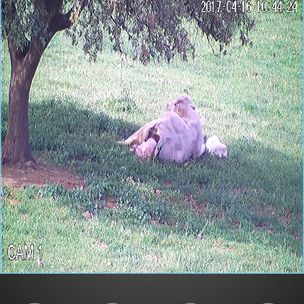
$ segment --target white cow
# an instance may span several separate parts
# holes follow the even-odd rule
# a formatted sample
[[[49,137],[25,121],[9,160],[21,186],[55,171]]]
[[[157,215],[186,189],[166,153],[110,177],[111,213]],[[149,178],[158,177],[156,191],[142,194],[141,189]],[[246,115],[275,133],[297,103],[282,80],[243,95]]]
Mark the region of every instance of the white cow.
[[[173,161],[180,163],[182,163],[192,158],[199,158],[205,151],[204,136],[201,123],[200,118],[188,96],[182,96],[168,103],[166,110],[159,118],[148,123],[133,134],[127,139],[120,143],[133,146],[133,150],[139,157],[143,159],[151,157],[157,157],[162,160]]]

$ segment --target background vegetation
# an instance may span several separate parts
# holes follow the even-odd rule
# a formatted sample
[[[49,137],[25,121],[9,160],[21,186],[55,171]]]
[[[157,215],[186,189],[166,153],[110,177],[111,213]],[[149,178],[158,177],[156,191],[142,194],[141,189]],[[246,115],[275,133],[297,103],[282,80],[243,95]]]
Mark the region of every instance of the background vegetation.
[[[301,35],[301,14],[260,13],[256,18],[256,28],[251,34],[253,46],[242,47],[237,43],[233,44],[225,55],[215,56],[204,38],[198,35],[196,39],[197,57],[186,64],[177,58],[169,65],[164,62],[143,65],[112,52],[106,42],[103,52],[96,63],[90,62],[80,49],[71,45],[65,35],[59,34],[53,39],[43,57],[32,86],[30,101],[30,123],[31,145],[36,159],[72,168],[86,180],[86,189],[65,190],[61,185],[47,185],[42,188],[28,186],[21,190],[3,187],[3,272],[300,272],[302,263],[302,222],[301,73],[302,44]],[[124,147],[117,144],[118,140],[126,137],[144,123],[156,117],[162,112],[167,101],[185,92],[190,95],[204,120],[207,136],[215,134],[229,147],[228,160],[221,160],[205,155],[199,160],[180,165],[148,161],[141,162]],[[6,252],[8,244],[22,244],[26,242],[43,246],[43,267],[36,261],[9,261]],[[6,132],[10,67],[7,48],[4,44],[3,68],[2,141]],[[88,220],[81,215],[89,210],[94,217]],[[12,206],[8,202],[13,198],[22,204]]]

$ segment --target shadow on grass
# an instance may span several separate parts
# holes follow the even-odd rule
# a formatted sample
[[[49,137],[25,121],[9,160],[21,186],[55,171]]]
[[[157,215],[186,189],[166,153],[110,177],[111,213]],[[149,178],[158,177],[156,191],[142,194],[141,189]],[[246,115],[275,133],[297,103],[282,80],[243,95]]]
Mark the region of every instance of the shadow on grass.
[[[199,235],[203,233],[216,235],[220,234],[228,240],[246,242],[253,241],[245,236],[255,230],[264,234],[275,242],[279,240],[272,235],[276,232],[281,233],[297,254],[301,253],[302,209],[302,164],[292,155],[284,154],[256,141],[243,138],[227,144],[229,148],[229,156],[227,160],[219,160],[206,154],[200,160],[193,160],[183,165],[161,163],[157,161],[140,161],[125,147],[118,144],[118,140],[127,137],[140,126],[80,107],[71,101],[46,100],[31,105],[30,114],[30,122],[31,146],[35,154],[58,164],[74,167],[77,172],[86,178],[88,191],[77,190],[67,196],[67,202],[73,205],[81,204],[93,212],[102,212],[110,196],[121,206],[120,215],[109,214],[139,224],[147,222],[151,223],[166,224],[183,233]],[[62,189],[54,188],[45,192],[46,195],[66,195]],[[5,132],[5,104],[4,106],[2,138]],[[118,107],[118,111],[126,109]]]

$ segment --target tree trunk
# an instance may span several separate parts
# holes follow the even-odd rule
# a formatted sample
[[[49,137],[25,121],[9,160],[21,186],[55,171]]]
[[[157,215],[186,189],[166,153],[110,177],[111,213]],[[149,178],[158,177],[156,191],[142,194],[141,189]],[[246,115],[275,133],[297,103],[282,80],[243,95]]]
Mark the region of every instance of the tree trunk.
[[[34,1],[35,11],[42,13],[39,18],[44,18],[47,14],[49,18],[49,23],[43,31],[28,41],[28,45],[24,45],[24,50],[19,50],[14,42],[15,32],[9,32],[8,37],[8,44],[10,53],[11,65],[11,74],[9,100],[9,111],[8,128],[3,147],[2,160],[2,164],[16,165],[19,167],[35,167],[35,160],[32,155],[29,140],[29,121],[28,117],[29,101],[29,95],[32,81],[39,63],[42,55],[48,44],[56,32],[66,29],[71,26],[71,16],[76,14],[76,19],[87,4],[87,0],[82,0],[76,1],[68,13],[63,14],[59,11],[64,1]],[[11,19],[20,24],[20,21],[16,11],[14,0],[11,7]]]
[[[32,155],[29,140],[29,121],[28,117],[29,103],[29,93],[34,75],[44,49],[35,47],[34,46],[30,48],[26,56],[22,56],[17,49],[12,43],[9,43],[11,66],[11,74],[9,98],[9,109],[8,128],[3,147],[2,162],[4,164],[15,165],[18,167],[22,167],[26,166],[35,167],[35,160]]]

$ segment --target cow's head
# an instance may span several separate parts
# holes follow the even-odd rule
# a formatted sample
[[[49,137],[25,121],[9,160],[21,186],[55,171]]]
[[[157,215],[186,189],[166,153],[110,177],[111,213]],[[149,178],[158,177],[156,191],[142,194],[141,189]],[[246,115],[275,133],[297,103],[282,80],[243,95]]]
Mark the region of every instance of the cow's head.
[[[181,117],[191,117],[195,111],[196,114],[195,108],[190,99],[188,96],[182,96],[172,101],[167,104],[166,110],[175,112]]]

